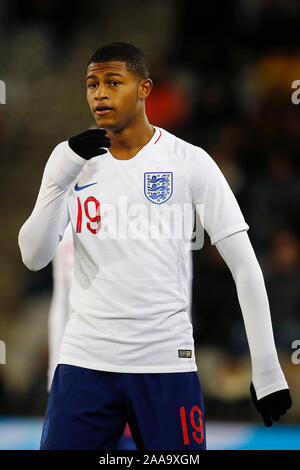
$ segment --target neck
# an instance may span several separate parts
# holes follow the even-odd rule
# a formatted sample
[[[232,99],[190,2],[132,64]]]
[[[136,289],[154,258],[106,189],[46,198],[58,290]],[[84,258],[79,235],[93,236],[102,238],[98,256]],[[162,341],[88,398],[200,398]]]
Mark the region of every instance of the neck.
[[[145,114],[135,122],[133,122],[128,126],[121,130],[117,131],[111,130],[107,130],[107,135],[111,140],[111,146],[109,149],[110,153],[116,158],[125,160],[133,157],[150,141],[154,134],[155,130],[150,124]]]

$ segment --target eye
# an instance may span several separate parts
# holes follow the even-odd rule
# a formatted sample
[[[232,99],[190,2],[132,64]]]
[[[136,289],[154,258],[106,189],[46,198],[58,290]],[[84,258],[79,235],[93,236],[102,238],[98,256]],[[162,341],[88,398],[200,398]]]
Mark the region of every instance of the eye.
[[[93,88],[97,86],[97,84],[92,82],[93,83],[89,83],[88,86],[88,88]]]
[[[117,86],[121,83],[119,81],[113,80],[109,82],[111,83],[110,84],[113,86]]]

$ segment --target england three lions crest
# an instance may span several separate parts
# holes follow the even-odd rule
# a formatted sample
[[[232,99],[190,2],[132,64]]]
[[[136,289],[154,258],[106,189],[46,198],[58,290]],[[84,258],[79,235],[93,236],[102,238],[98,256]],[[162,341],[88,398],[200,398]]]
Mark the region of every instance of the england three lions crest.
[[[173,172],[149,172],[144,174],[144,191],[147,198],[150,201],[157,204],[161,204],[169,200],[173,192]]]

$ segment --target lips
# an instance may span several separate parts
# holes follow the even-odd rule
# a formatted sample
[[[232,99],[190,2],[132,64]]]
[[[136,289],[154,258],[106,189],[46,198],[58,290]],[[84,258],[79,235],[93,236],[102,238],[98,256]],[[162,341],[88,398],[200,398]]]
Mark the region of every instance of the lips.
[[[108,113],[113,109],[107,106],[98,106],[96,107],[94,112],[99,115],[103,115]]]

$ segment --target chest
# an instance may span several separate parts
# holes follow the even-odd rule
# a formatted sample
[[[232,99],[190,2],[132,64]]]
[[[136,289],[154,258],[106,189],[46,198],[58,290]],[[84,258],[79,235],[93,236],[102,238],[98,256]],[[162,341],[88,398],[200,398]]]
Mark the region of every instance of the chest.
[[[70,196],[73,201],[79,199],[83,202],[89,198],[94,198],[98,200],[100,204],[113,204],[116,208],[120,205],[120,201],[125,199],[129,205],[134,204],[142,204],[147,207],[174,204],[183,204],[189,200],[189,195],[188,180],[183,167],[177,162],[167,159],[161,158],[162,162],[158,161],[135,165],[127,165],[128,162],[124,161],[115,163],[89,166],[83,168],[71,190]]]
[[[173,159],[161,158],[133,165],[132,162],[118,162],[110,161],[109,164],[104,161],[93,162],[93,165],[86,165],[71,189],[69,201],[69,208],[72,222],[77,233],[81,233],[82,227],[86,225],[88,231],[94,233],[112,231],[112,227],[122,225],[125,220],[132,223],[136,226],[151,227],[163,224],[164,228],[175,225],[172,221],[176,218],[178,224],[183,218],[187,205],[191,204],[188,179],[182,165]]]

